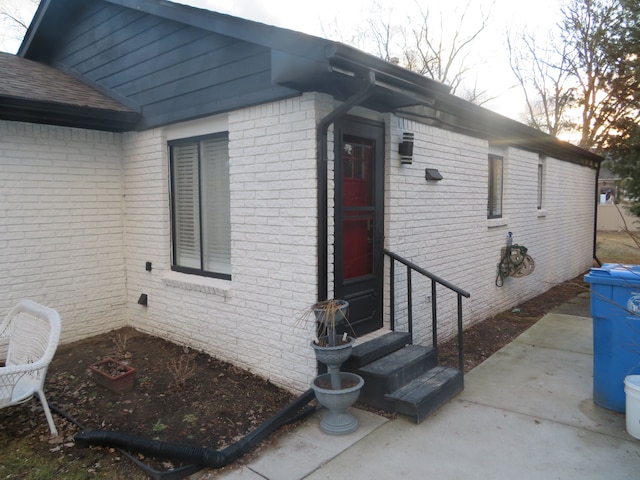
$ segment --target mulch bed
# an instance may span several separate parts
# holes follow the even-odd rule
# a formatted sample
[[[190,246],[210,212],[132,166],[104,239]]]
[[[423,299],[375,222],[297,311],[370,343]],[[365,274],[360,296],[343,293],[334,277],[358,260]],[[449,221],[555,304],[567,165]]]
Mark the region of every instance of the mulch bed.
[[[574,298],[581,293],[589,291],[589,285],[583,281],[584,274],[573,279],[553,287],[541,295],[529,300],[518,306],[474,325],[463,332],[464,360],[464,367],[465,373],[484,361],[533,325],[548,312]],[[458,367],[458,350],[457,337],[440,345],[438,349],[440,363],[447,366]]]
[[[218,450],[238,440],[275,413],[292,399],[291,394],[255,375],[209,356],[130,329],[124,329],[59,347],[48,373],[45,391],[51,404],[88,429],[118,430],[146,438],[202,446]],[[65,473],[72,465],[87,473],[87,478],[124,479],[147,478],[117,451],[102,448],[78,449],[72,439],[81,428],[55,413],[55,420],[61,436],[51,440],[41,407],[35,400],[19,406],[0,410],[0,458],[15,454],[16,448],[23,449],[26,456],[33,455],[60,465],[54,478],[68,478]],[[502,313],[475,325],[464,332],[465,358],[465,372],[479,364],[532,325],[548,311],[586,290],[581,277],[554,287],[544,294],[520,305],[518,309]],[[120,393],[113,392],[97,384],[88,367],[106,357],[115,357],[137,368],[136,386],[133,390]],[[441,363],[457,367],[457,342],[453,339],[439,347]],[[15,467],[0,466],[0,477],[8,479],[39,478]],[[159,470],[180,466],[173,463],[141,458]]]

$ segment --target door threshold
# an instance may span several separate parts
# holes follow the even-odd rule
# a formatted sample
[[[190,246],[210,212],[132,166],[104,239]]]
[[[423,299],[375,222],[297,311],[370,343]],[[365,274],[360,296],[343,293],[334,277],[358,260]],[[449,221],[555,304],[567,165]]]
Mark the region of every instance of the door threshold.
[[[356,339],[356,343],[362,343],[367,342],[391,332],[391,330],[385,327],[382,327],[382,328],[358,337]]]

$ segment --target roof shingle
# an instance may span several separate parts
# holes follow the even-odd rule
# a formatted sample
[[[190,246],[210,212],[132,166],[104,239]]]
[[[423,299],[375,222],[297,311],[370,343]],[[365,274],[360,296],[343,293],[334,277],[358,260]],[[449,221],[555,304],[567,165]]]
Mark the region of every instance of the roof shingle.
[[[110,98],[67,74],[52,67],[30,60],[0,51],[0,97],[42,102],[123,112],[135,112],[132,109]]]

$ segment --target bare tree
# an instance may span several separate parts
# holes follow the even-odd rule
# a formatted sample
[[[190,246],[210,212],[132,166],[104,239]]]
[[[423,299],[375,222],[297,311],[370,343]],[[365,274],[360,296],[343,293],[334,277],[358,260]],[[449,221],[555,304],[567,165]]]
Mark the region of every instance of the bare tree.
[[[368,19],[366,23],[368,26],[368,30],[373,40],[376,50],[375,54],[386,61],[396,61],[393,55],[394,45],[394,38],[396,35],[396,30],[391,21],[392,9],[384,10],[377,1],[376,3],[378,7],[379,15]],[[366,34],[362,35],[366,38]]]
[[[391,31],[392,27],[391,16],[393,12],[392,8],[384,4],[379,0],[375,0],[370,5],[368,10],[363,12],[357,22],[353,22],[351,18],[345,18],[339,14],[335,14],[329,21],[320,20],[320,26],[323,36],[357,48],[370,53],[386,60],[390,59],[391,41],[394,35]]]
[[[0,42],[7,40],[21,41],[28,28],[30,22],[40,2],[39,0],[0,0]]]
[[[9,24],[13,24],[20,31],[25,32],[28,28],[28,24],[19,7],[20,3],[15,0],[0,0],[0,16],[2,16],[4,21],[6,20]],[[38,4],[39,2],[31,0],[31,3]]]
[[[442,12],[434,12],[423,8],[416,2],[417,15],[405,16],[400,23],[394,16],[393,6],[389,3],[374,2],[366,20],[346,26],[341,26],[338,18],[334,18],[331,26],[323,26],[323,34],[371,53],[387,61],[393,61],[404,67],[449,85],[454,93],[476,103],[488,102],[486,91],[480,91],[477,86],[477,80],[472,78],[474,63],[471,59],[473,45],[488,25],[491,10],[477,12],[471,9],[472,0],[468,0],[462,9],[457,9],[448,17]]]
[[[581,135],[580,146],[587,148],[603,147],[621,119],[629,117],[637,117],[638,112],[637,91],[638,84],[637,73],[632,65],[638,61],[638,43],[631,41],[630,34],[632,30],[627,17],[629,9],[621,0],[572,0],[563,8],[562,37],[565,44],[571,49],[569,70],[578,85],[581,114]]]
[[[509,38],[511,68],[527,97],[527,123],[553,135],[568,129],[579,132],[579,144],[582,148],[603,150],[618,137],[622,126],[638,120],[638,94],[640,79],[638,73],[638,53],[640,46],[637,38],[639,9],[635,0],[567,0],[561,9],[562,19],[558,26],[558,33],[540,47],[536,37],[524,34]],[[576,121],[571,121],[570,114],[576,115]]]
[[[443,13],[435,16],[429,10],[425,10],[419,7],[420,14],[411,31],[413,42],[407,45],[404,56],[408,68],[446,84],[450,86],[453,93],[459,92],[463,83],[469,77],[474,65],[470,60],[471,50],[472,45],[486,28],[490,17],[491,8],[486,12],[481,12],[470,29],[467,25],[472,1],[468,0],[462,11],[455,10],[453,16],[458,19],[457,24],[453,25],[448,25]],[[449,37],[446,32],[451,32]]]
[[[509,56],[510,66],[524,94],[526,105],[526,112],[524,120],[528,125],[555,136],[565,131],[577,128],[575,124],[568,119],[568,110],[575,105],[575,86],[571,86],[571,73],[569,69],[570,58],[567,45],[554,39],[552,33],[544,44],[540,45],[536,37],[525,32],[514,34],[508,32],[506,38]]]

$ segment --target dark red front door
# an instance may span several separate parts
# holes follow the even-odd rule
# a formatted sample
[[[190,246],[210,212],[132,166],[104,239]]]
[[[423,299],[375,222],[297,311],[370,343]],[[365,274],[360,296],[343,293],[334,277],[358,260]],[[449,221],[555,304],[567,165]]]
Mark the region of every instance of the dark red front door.
[[[350,301],[349,323],[358,336],[382,327],[382,266],[383,214],[383,130],[382,125],[355,121],[343,121],[338,124],[336,148],[336,214],[335,265],[336,297]]]

